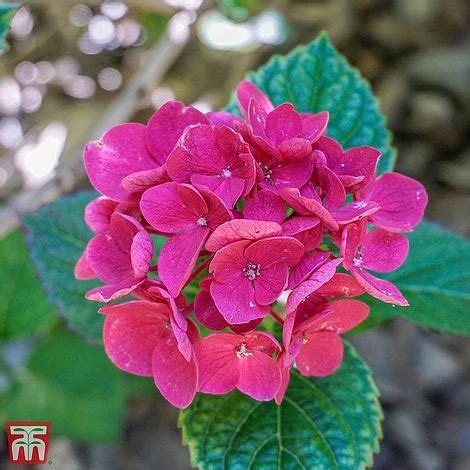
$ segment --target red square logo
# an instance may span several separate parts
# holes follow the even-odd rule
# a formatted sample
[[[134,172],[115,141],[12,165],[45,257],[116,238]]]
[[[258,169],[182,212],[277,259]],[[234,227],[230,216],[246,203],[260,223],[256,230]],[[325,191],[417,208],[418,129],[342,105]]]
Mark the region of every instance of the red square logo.
[[[7,437],[10,461],[13,464],[43,464],[47,463],[47,459],[51,425],[51,422],[25,422],[7,422],[5,425]]]

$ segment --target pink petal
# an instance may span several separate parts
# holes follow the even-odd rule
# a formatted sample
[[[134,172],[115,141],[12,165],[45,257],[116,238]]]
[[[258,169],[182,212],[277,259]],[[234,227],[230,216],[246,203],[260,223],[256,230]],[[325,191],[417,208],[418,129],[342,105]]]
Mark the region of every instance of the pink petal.
[[[198,369],[194,356],[188,363],[178,349],[176,340],[171,331],[167,329],[165,334],[157,343],[153,353],[152,361],[152,365],[154,380],[157,387],[164,397],[173,405],[178,408],[185,408],[190,405],[197,391],[198,379]]]
[[[282,230],[281,226],[274,222],[240,219],[236,219],[227,222],[219,226],[211,235],[207,241],[205,248],[209,251],[216,252],[225,246],[239,240],[256,240],[271,236],[280,234]]]
[[[383,230],[374,230],[368,232],[363,240],[361,252],[362,254],[362,261],[361,266],[366,269],[379,272],[390,272],[399,268],[403,263],[408,255],[409,247],[409,243],[406,237],[397,233],[387,232]]]
[[[345,268],[349,270],[353,266],[356,261],[356,255],[358,248],[363,236],[363,231],[359,225],[360,224],[348,224],[344,229],[342,233],[340,252],[344,259],[343,264]]]
[[[257,350],[269,355],[273,355],[274,353],[279,352],[281,348],[278,342],[275,337],[268,333],[261,331],[258,331],[249,333],[243,335],[243,341],[250,350]]]
[[[207,207],[207,214],[205,218],[207,222],[207,226],[212,230],[216,229],[220,225],[234,218],[230,210],[228,210],[224,203],[219,197],[209,190],[204,187],[200,186],[195,187],[203,198]]]
[[[194,304],[195,318],[207,328],[217,331],[222,329],[228,326],[227,322],[217,308],[211,295],[210,292],[201,291],[195,296]]]
[[[276,147],[285,141],[297,137],[301,137],[302,133],[302,121],[299,114],[295,110],[292,104],[288,103],[284,103],[277,107],[269,113],[266,119],[266,128],[265,126],[266,135],[272,145]]]
[[[328,137],[323,136],[314,144],[314,149],[319,150],[326,156],[327,162],[328,167],[338,174],[336,170],[342,163],[341,159],[343,155],[343,151],[341,146],[338,142],[333,139]]]
[[[318,226],[320,223],[320,218],[313,216],[296,216],[292,216],[282,224],[283,235],[292,236],[296,235],[304,231],[306,231]]]
[[[228,112],[219,111],[221,112],[210,112],[206,113],[206,117],[211,125],[219,127],[224,125],[233,128],[235,122],[239,122],[242,120],[238,117]]]
[[[279,191],[283,188],[301,188],[309,179],[313,170],[313,161],[309,158],[286,160],[281,163],[274,165],[270,168],[271,172],[271,178],[274,184],[273,188],[268,182],[262,181],[262,186],[268,189],[271,188]]]
[[[355,267],[351,268],[351,272],[359,283],[363,286],[367,293],[376,298],[384,302],[402,306],[409,306],[408,302],[397,288],[390,282],[376,277],[361,268]]]
[[[376,170],[377,163],[380,157],[380,152],[372,147],[365,146],[352,148],[345,152],[331,169],[338,175],[346,175],[350,177],[361,178],[360,181],[351,180],[348,189],[351,192],[356,192],[361,189],[364,188],[374,179]]]
[[[132,267],[136,278],[140,278],[145,277],[149,269],[151,261],[153,257],[153,246],[151,237],[146,231],[142,230],[137,233],[133,238],[130,253]]]
[[[209,268],[209,272],[213,274],[214,278],[218,281],[224,283],[230,283],[245,282],[242,280],[247,279],[243,274],[243,270],[248,263],[248,261],[245,256],[245,248],[250,244],[250,240],[241,240],[232,243],[218,250],[210,264]]]
[[[309,159],[309,157],[312,151],[312,147],[310,141],[299,137],[294,137],[287,140],[285,140],[278,145],[278,150],[282,158],[282,159],[289,160]]]
[[[309,296],[320,288],[324,284],[332,278],[336,271],[337,266],[342,263],[342,258],[338,258],[323,265],[319,268],[308,278],[290,293],[286,305],[286,312],[292,312]]]
[[[302,116],[302,126],[303,130],[302,134],[304,138],[310,140],[311,144],[315,142],[325,133],[329,118],[329,113],[326,111],[315,114],[307,114]]]
[[[142,226],[135,220],[128,216],[118,213],[114,213],[111,218],[111,222],[109,232],[98,234],[89,242],[87,249],[87,260],[90,267],[98,276],[103,281],[110,284],[116,284],[126,280],[134,279],[136,277],[131,262],[131,248],[134,237],[138,232],[143,231]]]
[[[346,194],[342,182],[335,173],[325,166],[320,166],[317,170],[320,187],[323,189],[326,210],[327,209],[331,211],[337,209],[343,205],[346,197]]]
[[[317,331],[327,331],[341,334],[350,330],[366,319],[369,313],[369,306],[363,302],[356,300],[342,299],[336,301],[330,302],[323,306],[319,313],[317,313],[299,326],[299,330],[312,332]]]
[[[341,339],[336,333],[328,332],[316,332],[307,336],[307,342],[303,343],[299,353],[296,358],[296,365],[302,375],[307,376],[324,377],[332,374],[341,364],[343,357],[343,345]]]
[[[340,225],[345,225],[363,219],[368,216],[375,213],[379,210],[379,205],[372,201],[368,201],[360,200],[351,203],[341,208],[334,211],[333,216],[334,220]]]
[[[281,383],[279,389],[274,398],[277,405],[280,405],[282,402],[288,387],[290,380],[290,374],[291,364],[287,365],[284,365],[284,357],[282,354],[278,357],[277,361],[279,365],[281,373]]]
[[[331,280],[326,283],[317,290],[317,294],[329,297],[354,297],[363,294],[365,290],[356,280],[355,278],[347,274],[341,273],[336,273]]]
[[[239,379],[239,371],[237,362],[236,349],[240,344],[243,338],[239,335],[227,333],[220,333],[207,336],[195,344],[194,349],[199,369],[199,381],[198,390],[205,393],[216,394],[224,394],[234,389]]]
[[[245,118],[247,117],[249,104],[251,99],[256,100],[263,109],[268,113],[274,109],[273,105],[263,92],[255,85],[253,83],[246,81],[242,81],[237,88],[237,96],[240,109]]]
[[[75,266],[74,271],[74,275],[76,279],[81,280],[93,279],[98,278],[96,274],[90,267],[86,258],[86,247],[85,250],[80,256]]]
[[[188,279],[194,267],[200,252],[210,230],[208,227],[196,226],[194,228],[180,233],[167,240],[160,253],[158,260],[158,273],[160,278],[167,288],[169,293],[174,297],[178,295]]]
[[[422,220],[428,199],[425,188],[417,181],[406,176],[396,173],[386,173],[380,177],[368,188],[366,196],[368,200],[374,201],[380,205],[380,210],[375,213],[371,218],[372,223],[378,227],[386,230],[398,232],[403,231],[410,231]]]
[[[259,401],[265,401],[273,399],[280,387],[281,383],[281,374],[279,366],[276,361],[267,355],[259,351],[253,350],[250,356],[243,357],[238,359],[238,366],[240,375],[237,387],[241,392]]]
[[[168,156],[187,127],[196,124],[207,124],[208,121],[204,114],[192,107],[185,107],[182,103],[175,101],[169,101],[160,107],[153,115],[150,119],[147,126],[146,141],[149,149],[161,166],[165,163]]]
[[[330,253],[318,251],[313,252],[304,254],[302,258],[299,263],[294,266],[290,273],[287,289],[294,289],[302,282],[306,279],[320,266],[330,257]]]
[[[201,185],[206,187],[219,197],[228,208],[233,209],[244,190],[245,186],[245,181],[240,178],[221,178],[218,176],[211,176],[197,175],[197,174],[191,177],[191,182],[197,186]]]
[[[276,222],[276,223],[281,224],[285,217],[285,203],[279,195],[268,189],[264,189],[256,193],[257,194],[247,201],[243,210],[243,216],[247,219]]]
[[[242,193],[246,193],[252,188],[255,178],[255,164],[248,145],[242,140],[241,136],[228,127],[224,126],[218,128],[207,125],[191,127],[183,135],[179,143],[169,157],[167,163],[168,174],[176,181],[187,182],[191,181],[196,184],[203,184],[216,193],[231,209]]]
[[[307,198],[300,195],[300,191],[296,188],[283,188],[280,193],[282,198],[297,212],[301,215],[313,215],[319,218],[325,225],[329,229],[333,231],[337,231],[339,227],[337,222],[333,218],[329,211],[319,202],[313,199]]]
[[[169,182],[149,189],[143,195],[140,204],[141,211],[147,221],[157,230],[168,233],[176,233],[184,229],[195,226],[200,217],[207,214],[207,205],[201,195],[195,188],[190,188],[173,182]]]
[[[254,291],[250,283],[247,278],[242,276],[241,281],[237,284],[224,284],[214,281],[211,285],[211,294],[218,309],[222,314],[228,323],[235,325],[248,323],[253,320],[267,316],[270,310],[269,307],[259,305],[255,302],[254,295]]]
[[[141,193],[150,188],[170,181],[170,179],[166,171],[166,167],[162,166],[148,170],[144,170],[130,174],[122,180],[122,186],[130,192]]]
[[[84,156],[85,167],[91,183],[102,194],[117,201],[124,201],[130,197],[130,193],[121,184],[122,180],[127,176],[133,173],[154,168],[157,164],[147,149],[145,141],[145,135],[146,129],[144,125],[136,123],[129,123],[114,127],[104,134],[101,140],[88,143],[85,149]]]
[[[254,242],[245,249],[245,258],[256,265],[261,264],[261,271],[265,268],[279,264],[285,264],[288,266],[292,266],[298,263],[304,254],[304,247],[296,238],[281,236],[276,236],[263,239]]]
[[[88,226],[95,234],[102,233],[108,230],[110,224],[110,220],[112,215],[116,209],[118,203],[109,199],[103,197],[99,197],[90,202],[85,208],[85,221]]]
[[[132,292],[140,286],[144,282],[143,280],[129,279],[130,280],[125,280],[119,283],[99,286],[86,292],[85,297],[86,299],[98,302],[107,303],[120,298],[124,297]]]
[[[276,264],[261,270],[261,274],[260,274],[253,283],[255,292],[255,298],[257,303],[261,305],[268,305],[276,301],[284,290],[287,284],[288,274],[288,267],[284,264]]]
[[[103,331],[103,339],[106,352],[111,361],[122,370],[138,375],[147,376],[152,376],[152,357],[155,347],[165,330],[168,317],[169,310],[165,305],[141,301],[132,301],[102,308],[99,312],[106,315]]]

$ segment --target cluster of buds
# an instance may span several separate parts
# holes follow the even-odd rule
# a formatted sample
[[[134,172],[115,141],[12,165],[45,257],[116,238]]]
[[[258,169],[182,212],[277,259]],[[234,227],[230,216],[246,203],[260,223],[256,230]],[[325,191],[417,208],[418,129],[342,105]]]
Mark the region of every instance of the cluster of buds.
[[[406,307],[407,301],[393,284],[372,274],[396,270],[408,255],[408,240],[403,234],[420,222],[428,199],[421,183],[397,173],[375,174],[381,152],[368,146],[346,149],[327,135],[328,113],[298,113],[290,102],[275,107],[255,85],[243,81],[236,90],[243,119],[226,112],[204,113],[175,101],[168,102],[153,114],[147,125],[132,122],[111,128],[100,140],[88,143],[83,157],[91,184],[103,195],[86,206],[85,219],[94,234],[76,265],[75,274],[78,279],[99,278],[104,284],[86,293],[88,299],[108,304],[99,310],[105,317],[103,337],[107,354],[118,367],[133,374],[152,377],[163,396],[177,407],[188,407],[197,392],[220,395],[236,389],[258,400],[282,401],[293,365],[303,376],[327,376],[341,365],[343,350],[340,334],[358,325],[370,313],[367,304],[351,298],[366,293],[384,302]],[[282,344],[265,331],[276,321],[282,326]],[[154,261],[154,243],[167,238]],[[196,287],[194,302],[188,301],[188,292],[194,293]],[[135,300],[122,300],[131,294]]]

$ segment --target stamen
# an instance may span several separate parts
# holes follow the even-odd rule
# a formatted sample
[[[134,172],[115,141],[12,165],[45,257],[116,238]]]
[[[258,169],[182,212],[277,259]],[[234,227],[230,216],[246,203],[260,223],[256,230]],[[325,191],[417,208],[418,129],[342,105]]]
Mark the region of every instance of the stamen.
[[[230,168],[231,167],[226,167],[228,168],[223,169],[221,175],[222,177],[226,178],[230,178],[232,175]]]
[[[247,348],[245,343],[241,343],[239,347],[236,350],[236,352],[237,358],[241,359],[243,357],[247,357],[252,356],[252,352],[250,352]]]
[[[256,265],[253,263],[249,262],[247,266],[243,270],[243,275],[249,279],[250,281],[254,281],[260,274],[261,265]]]
[[[263,176],[266,182],[269,184],[273,185],[274,183],[273,179],[272,178],[272,172],[267,165],[260,164],[260,166],[263,172]]]
[[[207,221],[205,217],[200,217],[197,222],[197,224],[204,227],[207,226]]]

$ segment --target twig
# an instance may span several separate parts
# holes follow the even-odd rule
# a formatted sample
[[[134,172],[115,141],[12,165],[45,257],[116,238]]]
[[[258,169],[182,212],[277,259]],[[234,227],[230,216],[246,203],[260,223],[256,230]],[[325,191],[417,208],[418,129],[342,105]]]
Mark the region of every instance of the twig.
[[[139,106],[142,95],[147,93],[154,86],[161,81],[170,67],[180,55],[188,41],[172,42],[167,32],[159,42],[148,51],[141,65],[129,83],[107,109],[102,118],[93,129],[86,140],[92,140],[100,137],[107,129],[130,119]],[[35,210],[42,205],[56,199],[63,193],[72,191],[81,185],[87,179],[81,158],[82,148],[76,150],[69,163],[64,164],[58,168],[55,176],[47,183],[41,187],[27,190],[11,198],[6,207],[0,210],[0,220],[2,221],[0,229],[0,236],[4,235],[18,227],[20,222],[19,214]]]

